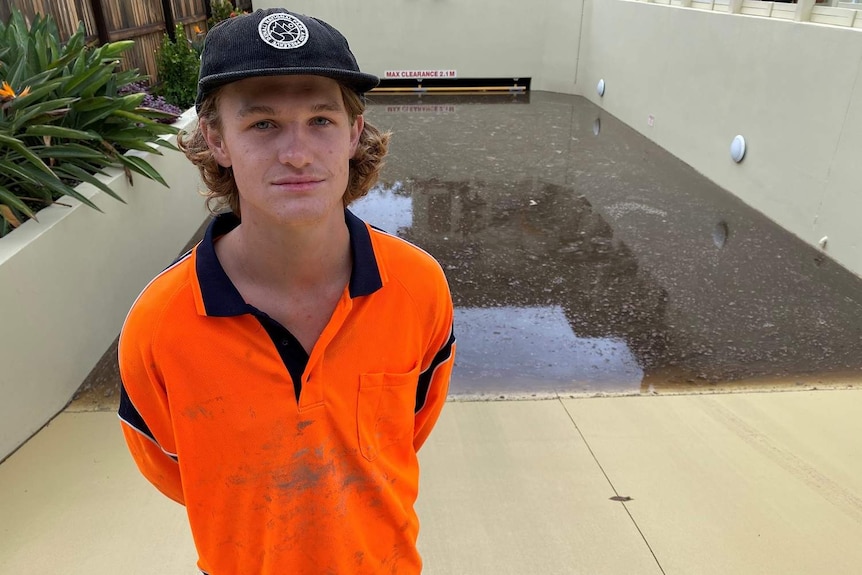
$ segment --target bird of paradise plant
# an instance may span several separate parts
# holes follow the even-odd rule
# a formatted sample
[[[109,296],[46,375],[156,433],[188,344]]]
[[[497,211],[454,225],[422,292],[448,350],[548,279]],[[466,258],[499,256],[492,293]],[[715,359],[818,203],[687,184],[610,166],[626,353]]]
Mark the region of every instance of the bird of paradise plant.
[[[119,57],[134,44],[130,41],[114,42],[99,47],[87,46],[83,22],[65,44],[60,45],[58,29],[52,18],[37,16],[29,26],[20,11],[14,10],[7,24],[0,23],[0,238],[29,218],[35,218],[36,211],[63,196],[73,197],[98,210],[96,205],[74,189],[79,182],[89,182],[106,193],[122,201],[97,175],[104,174],[105,167],[114,166],[124,169],[130,179],[133,172],[166,184],[160,174],[143,158],[123,154],[128,150],[141,150],[160,154],[159,146],[174,148],[162,135],[177,133],[176,128],[155,121],[170,115],[140,106],[146,94],[120,94],[121,87],[144,78],[136,71],[118,71]]]

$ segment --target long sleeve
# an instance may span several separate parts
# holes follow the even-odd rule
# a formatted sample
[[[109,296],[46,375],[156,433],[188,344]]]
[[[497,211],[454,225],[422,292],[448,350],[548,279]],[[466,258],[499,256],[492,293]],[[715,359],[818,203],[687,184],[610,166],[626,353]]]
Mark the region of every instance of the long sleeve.
[[[443,304],[434,324],[436,328],[433,344],[428,351],[419,380],[415,410],[414,435],[414,448],[417,452],[426,440],[438,419],[446,400],[455,357],[456,345],[453,322],[453,309],[451,297],[446,286],[444,300],[438,304]]]
[[[120,341],[119,352],[119,363],[122,382],[120,404],[118,413],[125,440],[132,456],[142,474],[167,497],[184,504],[183,492],[166,390],[160,380],[152,348],[149,320],[144,313],[133,309],[126,321]]]
[[[137,422],[133,423],[128,420],[134,420],[137,412],[128,399],[125,389],[122,389],[122,399],[119,414],[124,437],[129,450],[141,473],[162,493],[180,504],[184,504],[181,479],[178,463],[175,455],[169,454],[157,444],[147,427],[139,417]]]

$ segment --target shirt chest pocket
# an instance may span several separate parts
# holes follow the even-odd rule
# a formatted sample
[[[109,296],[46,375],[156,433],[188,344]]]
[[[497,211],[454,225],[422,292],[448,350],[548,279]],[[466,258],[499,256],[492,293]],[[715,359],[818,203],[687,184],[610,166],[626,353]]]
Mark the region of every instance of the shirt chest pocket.
[[[357,413],[358,437],[361,454],[369,461],[375,460],[381,451],[395,444],[408,444],[412,447],[418,368],[408,373],[400,374],[385,373],[361,374]]]

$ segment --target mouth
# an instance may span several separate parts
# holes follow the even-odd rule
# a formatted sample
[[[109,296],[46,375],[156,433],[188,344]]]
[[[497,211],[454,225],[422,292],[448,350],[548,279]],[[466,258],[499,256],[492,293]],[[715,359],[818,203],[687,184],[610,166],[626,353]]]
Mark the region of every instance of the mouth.
[[[272,182],[272,185],[278,188],[291,191],[301,191],[310,190],[316,187],[324,181],[322,178],[303,176],[301,177],[290,177],[278,179]]]

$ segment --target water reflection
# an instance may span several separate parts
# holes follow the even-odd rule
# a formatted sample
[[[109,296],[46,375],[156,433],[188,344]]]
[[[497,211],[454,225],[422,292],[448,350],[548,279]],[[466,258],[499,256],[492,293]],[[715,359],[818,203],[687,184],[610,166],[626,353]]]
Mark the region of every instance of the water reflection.
[[[365,217],[377,227],[390,233],[397,235],[411,228],[413,223],[413,204],[412,197],[407,193],[403,193],[403,184],[397,181],[390,187],[378,185],[370,193],[368,198],[361,202],[354,205],[353,211]]]
[[[643,368],[655,365],[664,354],[666,327],[662,328],[666,294],[655,282],[640,272],[638,264],[624,244],[614,241],[611,228],[583,197],[575,195],[571,189],[544,182],[508,182],[507,190],[487,182],[432,182],[403,181],[392,187],[380,186],[353,208],[355,212],[375,225],[403,237],[434,254],[446,269],[455,302],[459,347],[457,375],[453,391],[465,393],[499,392],[514,393],[638,388],[643,380]],[[392,219],[393,197],[409,194],[413,205],[412,226],[377,224]]]
[[[565,312],[560,306],[528,307],[502,307],[456,308],[456,319],[459,340],[466,342],[459,352],[458,382],[466,380],[478,389],[490,389],[510,393],[521,393],[558,388],[568,389],[578,382],[581,390],[600,389],[608,385],[638,386],[642,380],[643,372],[626,341],[615,337],[596,338],[579,336],[573,330]]]
[[[704,385],[775,376],[793,381],[828,374],[858,374],[862,365],[862,300],[859,280],[782,230],[614,118],[603,115],[600,137],[593,135],[597,108],[582,98],[535,92],[528,101],[515,106],[465,99],[447,99],[447,114],[422,113],[423,107],[393,105],[392,100],[371,105],[368,116],[376,125],[394,132],[391,154],[381,184],[355,206],[355,212],[375,225],[409,239],[435,255],[447,271],[456,307],[459,352],[452,392],[482,394],[645,389],[650,386]]]

